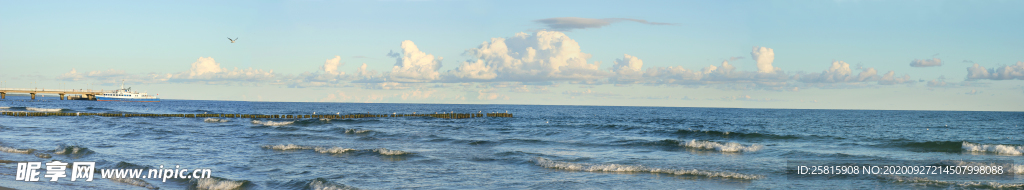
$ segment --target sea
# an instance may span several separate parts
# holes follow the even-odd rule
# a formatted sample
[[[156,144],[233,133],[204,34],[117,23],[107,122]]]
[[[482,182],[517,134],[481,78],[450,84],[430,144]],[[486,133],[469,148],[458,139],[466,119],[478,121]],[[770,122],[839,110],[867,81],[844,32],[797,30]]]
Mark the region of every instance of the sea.
[[[292,115],[426,113],[512,113],[512,118],[489,117],[461,119],[446,119],[427,117],[390,117],[347,119],[279,119],[69,116],[0,116],[0,188],[27,189],[352,189],[1024,189],[1024,112],[784,109],[749,109],[727,108],[526,105],[346,103],[167,100],[151,103],[78,101],[10,96],[0,101],[0,112],[179,114],[285,114]],[[1008,160],[1014,163],[1003,169],[1014,176],[1009,179],[944,180],[926,177],[903,177],[895,175],[874,175],[861,179],[806,180],[792,178],[787,163],[796,160],[931,160],[958,162],[974,160]],[[94,181],[61,179],[32,182],[14,180],[19,162],[96,162]],[[163,168],[210,169],[210,179],[100,178],[99,169],[158,169]]]

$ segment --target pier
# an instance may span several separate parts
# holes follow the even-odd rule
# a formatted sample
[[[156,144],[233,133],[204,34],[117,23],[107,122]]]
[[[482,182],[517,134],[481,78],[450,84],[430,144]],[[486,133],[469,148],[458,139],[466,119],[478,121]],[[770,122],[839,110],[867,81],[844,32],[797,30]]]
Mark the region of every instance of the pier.
[[[94,96],[105,93],[114,92],[112,91],[97,90],[83,89],[49,89],[27,88],[0,88],[0,99],[6,99],[7,93],[14,93],[31,94],[31,99],[35,100],[36,94],[55,94],[59,95],[61,100],[71,99],[71,95],[80,95],[76,98],[81,99],[96,100]]]
[[[396,113],[388,114],[353,114],[341,115],[340,113],[331,115],[293,115],[283,114],[279,115],[243,114],[152,114],[130,113],[84,113],[78,112],[74,113],[64,112],[0,112],[0,116],[19,116],[23,117],[36,116],[79,116],[122,117],[173,117],[196,118],[241,118],[264,119],[302,119],[307,118],[330,119],[346,119],[369,118],[396,117],[431,117],[445,119],[462,119],[486,117],[505,117],[510,118],[514,116],[509,113],[500,113],[496,112],[490,113],[447,113],[421,114],[400,114]]]

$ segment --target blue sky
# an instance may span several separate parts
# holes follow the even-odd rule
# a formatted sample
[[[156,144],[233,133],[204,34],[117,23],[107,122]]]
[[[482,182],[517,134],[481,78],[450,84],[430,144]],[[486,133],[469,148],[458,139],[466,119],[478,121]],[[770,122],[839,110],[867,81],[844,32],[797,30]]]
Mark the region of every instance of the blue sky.
[[[1024,34],[1024,3],[1017,1],[645,1],[249,1],[158,1],[50,2],[0,1],[0,79],[5,87],[81,88],[110,89],[122,78],[131,86],[170,99],[354,102],[663,106],[841,109],[982,110],[1024,110]],[[226,37],[240,38],[231,44]]]

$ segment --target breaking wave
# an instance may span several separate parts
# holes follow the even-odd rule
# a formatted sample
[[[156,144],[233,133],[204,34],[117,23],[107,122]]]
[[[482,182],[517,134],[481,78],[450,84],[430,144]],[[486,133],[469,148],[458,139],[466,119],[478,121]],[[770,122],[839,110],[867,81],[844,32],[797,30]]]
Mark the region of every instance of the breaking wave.
[[[195,189],[206,190],[227,190],[240,189],[250,183],[244,180],[240,181],[237,181],[220,178],[214,177],[209,178],[197,179],[189,180],[194,183]]]
[[[318,178],[311,181],[308,185],[308,187],[312,190],[358,190],[358,188],[353,187],[328,181],[322,178]]]
[[[765,178],[759,175],[743,174],[731,172],[707,171],[693,169],[689,170],[681,169],[668,169],[658,168],[636,165],[604,164],[583,164],[555,161],[539,157],[534,160],[537,165],[546,168],[573,171],[602,172],[634,172],[655,173],[679,175],[688,175],[701,176],[715,178],[726,178],[750,180]]]
[[[390,155],[388,156],[402,155],[411,154],[411,153],[403,151],[397,150],[391,150],[383,148],[376,148],[378,149],[373,149],[373,151],[382,155]]]
[[[88,149],[89,148],[79,146],[71,145],[60,145],[54,150],[54,154],[65,155],[71,156],[74,157],[78,157],[86,155],[93,153],[94,152]]]
[[[345,132],[347,134],[362,134],[370,132],[372,132],[371,130],[367,130],[353,129],[346,129]]]
[[[117,182],[145,188],[150,189],[158,189],[160,188],[156,187],[149,183],[143,180],[135,178],[108,178],[109,180]]]
[[[343,148],[339,147],[324,148],[322,147],[315,147],[314,150],[315,151],[319,153],[326,154],[339,154],[352,151],[356,151],[356,149]]]
[[[16,149],[16,148],[0,146],[0,152],[16,153],[25,154],[30,154],[36,150],[32,149]]]
[[[252,123],[255,124],[267,126],[278,126],[289,125],[294,123],[294,121],[277,122],[271,121],[265,121],[253,120]]]
[[[1023,154],[1024,150],[1024,146],[1008,145],[1004,145],[994,144],[996,145],[985,144],[971,143],[966,141],[961,144],[963,151],[978,152],[986,152],[995,153],[1003,155],[1010,155],[1019,156]]]
[[[214,123],[227,122],[230,120],[218,118],[207,118],[203,120],[205,121],[204,122]]]
[[[680,147],[681,146],[700,149],[715,150],[721,152],[754,152],[759,150],[764,147],[758,144],[754,144],[747,146],[742,145],[738,143],[733,142],[721,143],[709,141],[704,141],[692,140],[685,143],[680,143]]]
[[[63,110],[64,109],[58,108],[42,108],[26,107],[25,109],[29,111],[44,112],[59,112]]]
[[[266,145],[262,146],[262,148],[285,151],[292,150],[313,150],[319,153],[326,154],[339,154],[348,152],[359,151],[356,149],[345,148],[339,147],[321,147],[305,146],[290,144],[285,145]],[[396,150],[391,150],[383,149],[389,151],[394,151]],[[376,149],[372,151],[376,151]],[[402,151],[397,151],[400,152]]]
[[[283,150],[281,151],[290,150],[298,150],[313,149],[313,147],[303,146],[291,144],[286,144],[288,145],[265,145],[261,147],[263,148],[277,150]]]

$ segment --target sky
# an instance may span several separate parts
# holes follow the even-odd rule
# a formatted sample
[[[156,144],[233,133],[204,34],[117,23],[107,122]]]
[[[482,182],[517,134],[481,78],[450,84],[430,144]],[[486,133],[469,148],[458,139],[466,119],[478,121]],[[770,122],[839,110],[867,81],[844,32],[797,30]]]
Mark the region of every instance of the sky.
[[[117,89],[123,79],[127,87],[168,99],[309,102],[581,105],[823,109],[1024,111],[1024,1],[507,1],[453,0],[393,1],[17,1],[0,0],[0,88]]]

